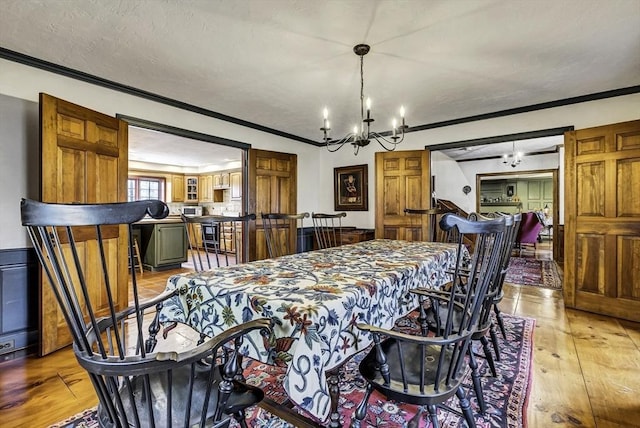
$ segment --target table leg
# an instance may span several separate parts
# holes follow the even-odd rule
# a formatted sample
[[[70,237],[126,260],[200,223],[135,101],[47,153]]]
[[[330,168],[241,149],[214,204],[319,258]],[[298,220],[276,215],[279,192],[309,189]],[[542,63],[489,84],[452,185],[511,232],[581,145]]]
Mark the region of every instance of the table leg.
[[[331,400],[331,406],[330,421],[329,428],[339,428],[341,427],[339,414],[338,409],[339,397],[340,393],[339,384],[339,369],[335,369],[327,372],[328,378],[329,392]]]

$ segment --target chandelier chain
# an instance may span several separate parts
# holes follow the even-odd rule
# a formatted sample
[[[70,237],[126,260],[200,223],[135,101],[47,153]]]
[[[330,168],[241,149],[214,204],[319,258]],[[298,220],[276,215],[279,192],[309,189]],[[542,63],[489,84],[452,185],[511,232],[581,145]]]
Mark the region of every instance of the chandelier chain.
[[[363,63],[364,55],[360,55],[360,93],[361,115],[361,120],[365,119],[364,118],[364,80]]]
[[[324,137],[323,139],[328,151],[333,152],[337,151],[346,144],[351,144],[354,148],[354,155],[358,154],[360,148],[366,146],[372,141],[376,141],[384,150],[389,151],[395,150],[396,146],[403,141],[408,127],[405,123],[405,111],[402,105],[400,109],[401,125],[393,118],[392,131],[388,131],[381,134],[371,131],[371,123],[375,121],[371,115],[371,100],[367,98],[365,110],[364,87],[364,56],[370,51],[370,46],[365,44],[359,44],[354,46],[353,50],[360,58],[360,128],[356,125],[352,133],[349,133],[340,139],[332,140],[329,135],[331,129],[328,118],[328,109],[325,107],[323,111],[324,118],[323,125],[320,129],[323,133]]]

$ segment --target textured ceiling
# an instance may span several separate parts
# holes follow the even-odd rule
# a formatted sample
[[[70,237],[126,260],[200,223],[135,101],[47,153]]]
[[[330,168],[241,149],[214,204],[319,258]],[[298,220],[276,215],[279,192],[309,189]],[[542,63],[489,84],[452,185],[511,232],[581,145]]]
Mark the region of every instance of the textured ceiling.
[[[208,170],[216,170],[229,169],[232,162],[236,169],[242,159],[242,150],[235,148],[192,139],[139,127],[130,126],[128,131],[129,147],[129,160],[154,164],[167,165]]]
[[[528,139],[526,141],[513,141],[472,146],[460,148],[445,149],[441,152],[457,161],[464,161],[485,159],[489,159],[505,155],[509,156],[514,153],[519,153],[526,158],[528,156],[545,153],[554,153],[558,152],[558,147],[564,143],[564,138],[562,134],[554,136]]]
[[[320,141],[321,111],[327,105],[335,138],[350,131],[359,116],[359,60],[351,47],[364,41],[373,47],[364,60],[365,95],[372,98],[375,131],[387,130],[400,105],[406,106],[408,126],[416,126],[616,89],[640,85],[640,0],[538,0],[410,1],[336,0],[321,1],[249,0],[236,1],[222,0],[72,0],[60,1],[0,0],[0,47],[314,141]]]

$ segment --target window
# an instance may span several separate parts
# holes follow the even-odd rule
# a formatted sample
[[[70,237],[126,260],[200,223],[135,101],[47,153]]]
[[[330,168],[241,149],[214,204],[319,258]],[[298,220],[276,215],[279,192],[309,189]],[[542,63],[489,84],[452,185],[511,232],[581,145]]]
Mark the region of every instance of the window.
[[[141,177],[129,177],[127,187],[127,200],[131,201],[152,199],[156,199],[164,201],[165,178]]]

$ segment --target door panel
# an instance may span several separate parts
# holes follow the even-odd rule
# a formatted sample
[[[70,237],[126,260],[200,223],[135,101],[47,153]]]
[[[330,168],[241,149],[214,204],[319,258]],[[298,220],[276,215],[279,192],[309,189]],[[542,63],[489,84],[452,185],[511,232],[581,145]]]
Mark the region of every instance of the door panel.
[[[40,94],[42,178],[41,185],[43,202],[72,203],[93,203],[126,201],[126,186],[128,159],[127,123],[117,119],[45,94]],[[65,322],[58,310],[58,305],[48,283],[41,283],[40,327],[41,341],[40,355],[45,355],[69,344],[71,338]],[[127,243],[116,226],[108,231],[107,251],[109,256],[121,261],[118,265],[118,280],[111,284],[117,305],[123,308],[128,305]],[[80,255],[89,284],[96,282],[99,270],[96,246],[87,228],[74,229],[76,240],[84,242]],[[100,296],[102,300],[99,305],[107,307],[106,296]],[[89,293],[99,293],[95,288]]]
[[[566,199],[565,204],[565,302],[566,306],[640,322],[640,233],[640,201],[637,196],[640,185],[640,120],[569,132],[565,134]]]
[[[640,159],[631,159],[618,162],[617,166],[618,170],[617,173],[619,186],[617,188],[617,193],[616,198],[619,202],[617,215],[620,217],[629,217],[640,216],[640,198],[636,197],[627,197],[630,195],[640,193],[640,188],[639,190],[636,183],[640,183]]]
[[[430,208],[431,201],[430,176],[430,152],[423,150],[417,151],[405,151],[379,152],[375,154],[376,170],[376,238],[401,239],[417,240],[428,236],[429,225],[426,220],[419,224],[412,224],[410,218],[403,213],[406,208],[419,209],[425,209]]]
[[[248,165],[248,213],[256,213],[256,222],[249,222],[249,247],[248,256],[250,261],[268,258],[268,254],[262,224],[261,213],[297,213],[297,155],[253,149],[250,149]],[[297,229],[293,225],[288,232],[291,248],[296,248]]]

